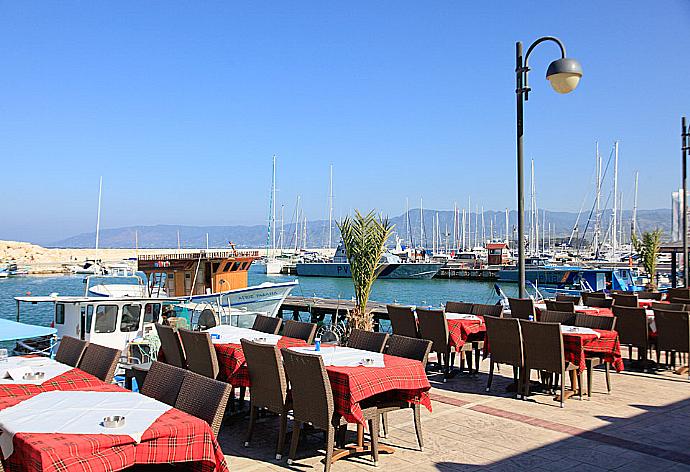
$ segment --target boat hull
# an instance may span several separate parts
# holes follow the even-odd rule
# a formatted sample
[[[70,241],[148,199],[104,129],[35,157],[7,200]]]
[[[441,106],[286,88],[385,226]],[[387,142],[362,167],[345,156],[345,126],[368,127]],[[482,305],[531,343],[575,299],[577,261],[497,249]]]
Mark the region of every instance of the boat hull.
[[[430,279],[439,271],[443,264],[437,263],[391,263],[380,266],[378,278],[383,279]],[[326,277],[347,278],[351,277],[350,265],[346,263],[297,263],[296,268],[297,276],[318,277]]]
[[[251,287],[206,295],[199,295],[191,297],[189,300],[195,303],[207,303],[235,310],[264,314],[268,316],[276,316],[284,300],[293,288],[299,284],[296,280],[291,282],[275,283],[266,283]]]

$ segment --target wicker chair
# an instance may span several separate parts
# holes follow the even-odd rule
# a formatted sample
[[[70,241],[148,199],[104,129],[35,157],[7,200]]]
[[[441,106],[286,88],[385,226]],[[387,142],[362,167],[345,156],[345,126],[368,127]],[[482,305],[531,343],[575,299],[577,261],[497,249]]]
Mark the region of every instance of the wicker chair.
[[[325,472],[330,471],[335,443],[336,430],[342,431],[341,428],[347,426],[347,422],[335,410],[331,384],[321,356],[294,352],[287,349],[281,350],[286,373],[291,386],[293,402],[293,415],[294,419],[292,437],[288,461],[288,465],[292,464],[295,459],[301,431],[303,424],[310,423],[316,428],[326,432],[326,443]],[[378,459],[379,414],[376,406],[362,409],[364,418],[368,421],[372,447],[372,459],[376,465]]]
[[[352,329],[352,330],[347,341],[347,347],[369,351],[373,352],[382,353],[386,345],[388,337],[387,333],[376,332],[357,329]]]
[[[187,366],[185,356],[178,333],[174,331],[172,327],[160,324],[156,324],[155,327],[161,343],[161,349],[165,358],[165,362],[176,367],[185,369]]]
[[[296,339],[301,339],[305,341],[309,344],[313,343],[317,328],[317,324],[313,323],[303,322],[291,320],[286,320],[283,326],[283,336]]]
[[[93,343],[89,343],[86,348],[83,355],[79,361],[78,368],[94,376],[107,383],[112,382],[115,370],[122,351]]]
[[[392,305],[386,305],[387,310],[391,324],[393,334],[414,338],[419,337],[415,316],[414,309],[408,306]]]
[[[633,307],[639,307],[638,300],[638,296],[635,294],[630,294],[614,293],[613,295],[612,293],[613,303],[614,306]]]
[[[557,293],[556,296],[556,301],[564,301],[571,302],[575,305],[579,305],[581,302],[581,296],[577,295],[569,295],[561,293]]]
[[[668,288],[666,293],[668,299],[675,298],[690,299],[690,288],[684,287],[678,288]]]
[[[55,360],[64,364],[74,367],[78,365],[88,344],[87,342],[70,336],[63,336],[60,341],[58,349],[55,355]]]
[[[486,304],[473,304],[471,314],[481,316],[486,316],[503,317],[503,309],[502,305],[498,304],[492,304],[494,305]]]
[[[514,318],[502,318],[487,316],[484,318],[486,326],[486,338],[489,345],[490,365],[486,391],[489,393],[493,379],[494,368],[496,364],[506,364],[513,366],[513,377],[515,382],[517,395],[519,399],[521,395],[521,374],[524,363],[523,346],[519,320]]]
[[[553,373],[560,376],[560,407],[564,407],[565,381],[565,374],[569,371],[577,370],[578,366],[565,361],[562,332],[558,323],[543,323],[520,320],[524,351],[525,374],[523,380],[523,387],[526,397],[529,393],[529,385],[530,373],[532,369]],[[580,373],[580,382],[579,395],[582,400],[582,373]]]
[[[417,315],[419,324],[420,338],[433,342],[431,350],[437,354],[439,366],[440,364],[444,373],[444,383],[450,374],[450,370],[454,363],[454,354],[449,339],[449,333],[447,321],[445,314],[442,310],[437,310],[417,308]]]
[[[629,359],[632,359],[632,348],[637,346],[640,359],[646,362],[650,345],[646,312],[644,308],[618,306],[614,305],[613,310],[614,315],[617,319],[616,323],[619,336],[620,344],[629,346]]]
[[[178,331],[186,354],[187,368],[193,372],[213,379],[217,378],[219,371],[219,365],[215,349],[212,343],[209,332],[197,332],[184,329],[179,329]]]
[[[509,298],[509,304],[511,312],[511,317],[514,318],[529,320],[529,319],[536,320],[534,301],[531,299],[523,299]]]
[[[387,414],[394,411],[403,410],[412,410],[413,414],[416,435],[420,450],[423,450],[423,440],[421,420],[421,404],[402,401],[391,400],[386,394],[380,397],[374,397],[373,404],[381,414],[381,421],[383,436],[387,438],[388,427]],[[396,335],[394,335],[389,338],[387,349],[387,354],[394,356],[417,360],[421,362],[424,367],[426,367],[428,356],[433,342],[427,340]],[[371,401],[366,401],[365,405],[371,404]]]
[[[675,368],[675,353],[690,353],[690,326],[689,313],[685,311],[654,310],[655,321],[657,329],[657,338],[656,343],[657,353],[664,351],[671,354],[671,362],[667,359],[667,363]],[[687,375],[690,379],[690,370]]]
[[[185,375],[186,370],[161,362],[155,361],[152,364],[146,376],[145,380],[139,389],[140,393],[147,396],[158,400],[168,405],[175,406]]]
[[[679,304],[690,305],[690,299],[686,298],[678,297],[670,297],[670,302],[673,303]]]
[[[184,378],[174,407],[181,410],[205,421],[210,425],[215,435],[217,436],[221,425],[232,388],[229,384],[189,371],[185,371]]]
[[[580,292],[581,297],[584,305],[589,306],[595,306],[590,304],[593,298],[594,299],[607,299],[606,294],[603,292]]]
[[[269,334],[278,334],[282,323],[282,319],[277,317],[271,317],[263,315],[257,315],[254,321],[252,328],[254,330]]]
[[[471,314],[474,303],[458,302],[452,301],[448,301],[445,305],[445,312],[450,313]]]
[[[594,329],[607,330],[615,330],[616,316],[605,316],[576,313],[575,326]],[[593,377],[593,368],[603,364],[605,367],[605,374],[607,391],[610,393],[612,389],[611,385],[610,370],[610,363],[606,362],[602,357],[595,354],[586,354],[587,378],[587,396],[591,397]]]
[[[585,305],[589,307],[598,308],[606,308],[611,309],[613,305],[614,301],[613,299],[600,297],[590,297],[586,299]]]
[[[641,291],[637,292],[636,292],[638,299],[642,299],[653,300],[661,301],[663,297],[664,294],[662,292]]]
[[[546,300],[545,302],[547,310],[553,311],[564,312],[575,313],[575,306],[574,302],[570,301],[560,301]]]
[[[652,302],[650,308],[653,310],[679,311],[686,311],[687,305],[680,303],[670,303]]]
[[[255,343],[242,338],[241,342],[249,373],[251,383],[250,410],[250,418],[245,443],[245,447],[249,446],[253,433],[259,409],[264,408],[280,416],[280,425],[276,450],[276,460],[281,460],[287,431],[288,412],[291,408],[291,402],[288,396],[288,385],[280,353],[277,347],[263,343]]]
[[[539,321],[544,322],[555,323],[559,323],[565,325],[575,325],[576,317],[575,313],[550,310],[546,310],[541,312],[539,317]]]

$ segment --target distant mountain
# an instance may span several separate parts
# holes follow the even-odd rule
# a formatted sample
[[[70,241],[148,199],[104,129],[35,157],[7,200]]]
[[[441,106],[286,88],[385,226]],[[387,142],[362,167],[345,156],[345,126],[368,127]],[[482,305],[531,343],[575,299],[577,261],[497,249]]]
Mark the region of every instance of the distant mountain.
[[[205,247],[207,234],[209,247],[227,247],[229,240],[241,248],[260,248],[266,246],[268,230],[266,225],[243,226],[204,226],[157,225],[153,226],[134,226],[101,230],[99,245],[104,248],[134,248],[136,236],[140,248],[177,248],[178,230],[182,248],[196,248]],[[395,232],[405,240],[410,239],[417,245],[423,232],[423,245],[431,246],[432,236],[435,232],[433,228],[437,225],[443,241],[447,236],[449,243],[453,238],[453,210],[423,210],[423,224],[420,224],[420,210],[409,210],[409,218],[404,214],[389,219],[395,226]],[[472,241],[491,237],[492,231],[495,237],[505,237],[505,212],[495,211],[486,211],[482,213],[472,213],[465,218],[470,226]],[[671,233],[671,209],[638,210],[637,220],[640,231],[661,228],[667,238]],[[545,210],[546,228],[544,232],[548,234],[550,223],[552,237],[570,237],[579,214],[572,212],[558,212]],[[328,222],[321,220],[307,222],[306,247],[325,247],[328,242]],[[94,246],[96,233],[83,233],[52,243],[50,247],[90,248]],[[581,214],[577,225],[579,237],[591,235],[594,223],[588,211]],[[295,224],[283,227],[283,247],[295,247]],[[629,238],[631,214],[629,210],[622,213],[624,238]],[[509,214],[508,230],[511,240],[517,221],[517,212],[512,210]],[[611,213],[608,209],[602,216],[602,232],[606,232],[610,226]],[[340,236],[334,222],[332,239],[335,246]],[[539,211],[540,238],[543,230],[544,213]],[[302,245],[304,239],[303,228],[299,224],[298,235]],[[528,210],[525,221],[528,232],[530,220]],[[281,229],[277,227],[276,236],[279,242]]]

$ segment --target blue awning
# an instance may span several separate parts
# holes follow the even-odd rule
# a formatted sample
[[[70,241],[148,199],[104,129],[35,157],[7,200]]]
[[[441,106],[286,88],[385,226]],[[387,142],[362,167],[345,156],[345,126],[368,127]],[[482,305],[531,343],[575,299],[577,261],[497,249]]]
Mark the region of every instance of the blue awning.
[[[45,327],[26,324],[5,319],[0,319],[0,341],[11,341],[16,340],[29,339],[38,337],[54,335],[57,331],[55,328]]]

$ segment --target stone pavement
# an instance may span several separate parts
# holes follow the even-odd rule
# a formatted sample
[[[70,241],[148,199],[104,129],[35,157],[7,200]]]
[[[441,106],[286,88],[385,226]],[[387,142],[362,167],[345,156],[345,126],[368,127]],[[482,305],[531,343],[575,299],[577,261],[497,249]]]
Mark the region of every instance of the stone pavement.
[[[488,361],[484,361],[479,376],[460,375],[443,384],[439,376],[431,373],[433,413],[422,410],[425,446],[423,453],[418,450],[410,411],[389,414],[389,436],[380,441],[395,448],[394,455],[380,455],[378,467],[374,467],[368,455],[333,464],[332,471],[392,470],[402,471],[540,471],[571,470],[581,472],[611,470],[690,471],[690,380],[667,371],[654,374],[645,374],[628,371],[612,375],[613,392],[607,395],[603,370],[595,372],[591,400],[569,399],[562,410],[552,396],[536,393],[527,401],[514,399],[505,389],[512,380],[512,369],[506,365],[495,375],[491,393],[485,393]],[[282,462],[274,458],[278,422],[274,416],[258,421],[251,447],[243,447],[247,418],[233,417],[223,426],[219,438],[231,471],[288,470],[323,471],[323,435],[319,433],[308,434],[301,440],[296,463],[287,466],[287,444]]]

